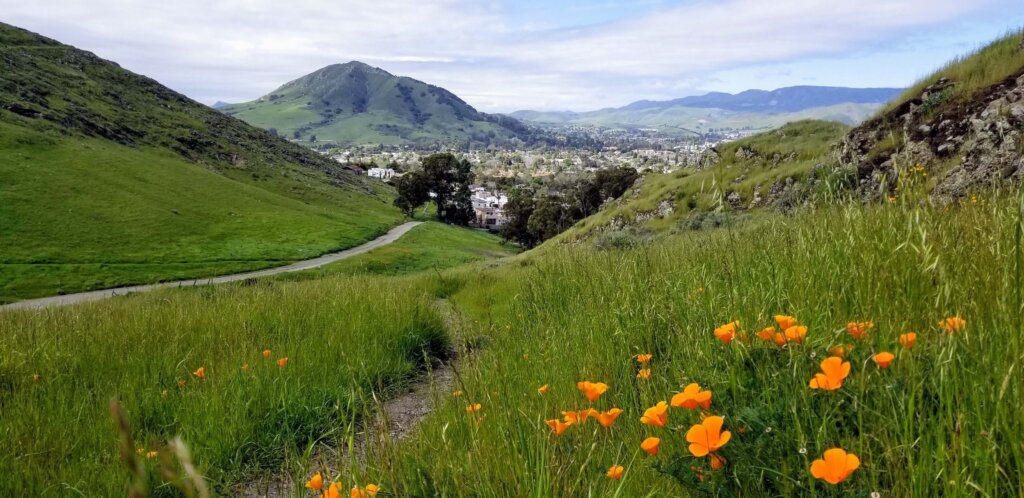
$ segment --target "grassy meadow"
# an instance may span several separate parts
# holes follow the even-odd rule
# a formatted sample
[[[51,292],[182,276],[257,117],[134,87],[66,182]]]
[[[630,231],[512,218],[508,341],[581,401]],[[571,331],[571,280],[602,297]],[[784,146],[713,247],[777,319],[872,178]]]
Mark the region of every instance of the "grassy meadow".
[[[131,149],[96,139],[70,139],[0,124],[0,196],[0,302],[124,285],[216,275],[280,265],[357,245],[382,234],[402,219],[401,213],[390,204],[390,195],[383,186],[369,196],[331,186],[320,172],[299,169],[264,176],[246,171],[219,174],[160,151]]]

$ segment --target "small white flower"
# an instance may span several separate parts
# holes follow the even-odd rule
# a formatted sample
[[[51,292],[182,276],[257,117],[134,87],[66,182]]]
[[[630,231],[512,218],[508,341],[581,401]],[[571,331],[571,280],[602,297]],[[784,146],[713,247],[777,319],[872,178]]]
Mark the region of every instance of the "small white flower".
[[[805,448],[800,448],[799,451],[800,455],[801,453],[802,455],[807,453],[807,449]]]
[[[875,491],[874,490],[871,494],[871,498],[881,498],[881,494],[879,492]]]
[[[772,428],[769,426],[770,427],[766,427],[765,432],[768,433],[772,432]]]
[[[811,352],[810,354],[810,358],[813,359],[817,358],[816,357],[816,352]]]

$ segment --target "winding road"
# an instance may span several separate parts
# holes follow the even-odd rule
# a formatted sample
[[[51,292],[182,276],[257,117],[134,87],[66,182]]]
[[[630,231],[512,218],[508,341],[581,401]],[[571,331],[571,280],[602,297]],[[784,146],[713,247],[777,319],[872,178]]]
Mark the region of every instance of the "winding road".
[[[27,309],[38,309],[75,304],[135,293],[147,292],[159,289],[218,284],[305,270],[312,269],[368,252],[374,249],[393,243],[422,222],[408,222],[390,229],[385,235],[361,245],[338,252],[326,254],[316,258],[297,262],[284,266],[249,272],[198,279],[123,287],[26,300],[0,306],[0,311]]]

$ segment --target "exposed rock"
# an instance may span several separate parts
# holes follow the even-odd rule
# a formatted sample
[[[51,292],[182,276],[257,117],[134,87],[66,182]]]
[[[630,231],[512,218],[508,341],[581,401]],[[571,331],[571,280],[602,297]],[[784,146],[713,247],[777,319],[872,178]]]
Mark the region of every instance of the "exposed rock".
[[[741,160],[745,160],[754,158],[758,155],[756,151],[750,148],[744,146],[739,148],[738,149],[735,154],[736,159]]]
[[[761,191],[763,187],[759,184],[753,188],[752,195],[752,199],[749,208],[751,209],[759,207],[762,205],[763,199]]]
[[[675,211],[674,205],[672,201],[668,200],[663,200],[658,206],[657,211],[656,211],[659,218],[666,218],[672,215]]]
[[[734,179],[733,182],[733,183],[737,184],[741,183],[746,180],[747,176],[745,175],[740,175]]]
[[[733,191],[728,193],[726,197],[726,201],[732,209],[740,209],[742,206],[742,198],[738,192]]]

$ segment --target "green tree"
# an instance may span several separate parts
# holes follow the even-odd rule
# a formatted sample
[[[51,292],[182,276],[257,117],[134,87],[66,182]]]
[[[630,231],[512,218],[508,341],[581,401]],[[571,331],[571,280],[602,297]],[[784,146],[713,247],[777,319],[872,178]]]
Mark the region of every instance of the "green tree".
[[[425,177],[417,172],[412,172],[397,178],[393,182],[397,191],[397,196],[393,204],[401,209],[407,216],[411,217],[416,209],[430,200],[429,189],[425,181]]]
[[[460,159],[449,153],[432,154],[423,159],[419,170],[407,173],[398,183],[398,195],[394,204],[410,215],[419,206],[430,201],[432,196],[437,208],[437,218],[445,223],[467,225],[475,216],[470,197],[469,186],[474,178],[471,164],[468,160]]]
[[[506,223],[501,227],[500,232],[503,238],[517,243],[527,248],[532,248],[541,241],[529,228],[528,224],[535,208],[534,192],[527,188],[516,188],[510,192],[508,201],[504,207],[504,211],[506,218]]]

